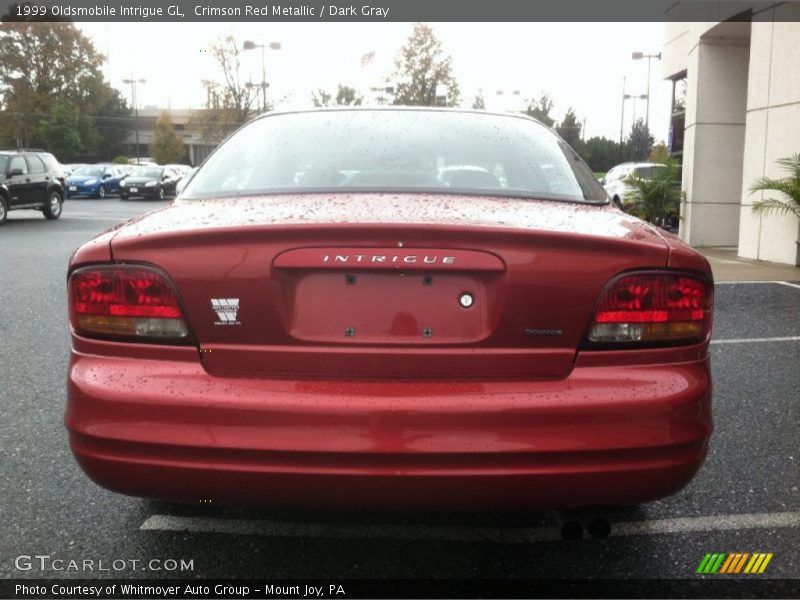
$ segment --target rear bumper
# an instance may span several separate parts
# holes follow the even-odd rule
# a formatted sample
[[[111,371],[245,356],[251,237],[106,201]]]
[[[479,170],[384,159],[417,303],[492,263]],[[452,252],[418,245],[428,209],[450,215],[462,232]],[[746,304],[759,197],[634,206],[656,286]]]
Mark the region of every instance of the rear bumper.
[[[568,378],[556,381],[425,382],[421,381],[328,381],[225,378],[208,375],[198,362],[155,360],[87,355],[74,352],[69,373],[66,419],[72,451],[85,472],[100,485],[130,495],[191,502],[210,500],[217,504],[367,508],[559,508],[640,503],[673,494],[689,482],[702,464],[712,429],[708,359],[675,365],[646,365],[626,367],[576,367]]]
[[[66,193],[67,197],[86,196],[93,196],[98,194],[101,183],[97,183],[89,186],[80,184],[67,184]],[[75,186],[75,190],[70,189]]]
[[[159,196],[159,192],[160,188],[156,186],[156,187],[147,188],[139,187],[137,193],[131,193],[128,189],[124,188],[120,188],[120,194],[129,197],[137,197],[156,198]]]

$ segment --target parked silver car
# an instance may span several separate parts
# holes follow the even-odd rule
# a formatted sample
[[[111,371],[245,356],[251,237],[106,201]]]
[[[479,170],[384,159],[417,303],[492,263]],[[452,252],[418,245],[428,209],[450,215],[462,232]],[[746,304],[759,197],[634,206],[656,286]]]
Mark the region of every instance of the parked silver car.
[[[623,208],[626,194],[635,189],[625,182],[632,175],[642,179],[650,179],[655,169],[665,169],[666,165],[659,163],[642,162],[640,163],[628,162],[630,163],[623,163],[612,168],[600,181],[614,202],[619,208]]]

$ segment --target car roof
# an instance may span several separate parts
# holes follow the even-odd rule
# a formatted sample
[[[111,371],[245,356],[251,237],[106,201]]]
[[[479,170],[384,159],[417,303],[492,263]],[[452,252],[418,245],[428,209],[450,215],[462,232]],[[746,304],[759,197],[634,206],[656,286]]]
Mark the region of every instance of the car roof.
[[[495,111],[479,109],[471,109],[451,107],[407,106],[388,105],[390,106],[340,106],[281,110],[277,111],[271,111],[255,116],[250,122],[278,116],[293,114],[307,114],[333,112],[438,112],[471,114],[489,116],[512,117],[530,121],[544,126],[539,120],[524,113],[511,111]]]

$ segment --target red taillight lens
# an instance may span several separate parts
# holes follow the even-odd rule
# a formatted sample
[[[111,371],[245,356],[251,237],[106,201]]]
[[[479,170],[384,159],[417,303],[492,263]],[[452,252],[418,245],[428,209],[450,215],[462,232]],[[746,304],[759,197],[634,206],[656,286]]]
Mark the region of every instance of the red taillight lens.
[[[75,271],[69,278],[70,315],[73,327],[78,334],[143,338],[179,339],[188,337],[188,331],[175,293],[170,283],[159,272],[145,267],[121,266],[89,267]]]
[[[597,309],[587,337],[590,344],[608,344],[689,343],[702,341],[710,333],[713,296],[710,284],[704,280],[690,275],[666,273],[643,273],[627,275],[619,278],[604,292]]]

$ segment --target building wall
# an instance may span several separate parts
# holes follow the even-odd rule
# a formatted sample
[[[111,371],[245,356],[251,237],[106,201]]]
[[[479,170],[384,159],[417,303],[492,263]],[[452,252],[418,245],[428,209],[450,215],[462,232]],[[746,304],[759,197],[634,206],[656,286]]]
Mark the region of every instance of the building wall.
[[[683,187],[686,202],[682,207],[681,238],[696,246],[738,246],[739,256],[792,264],[798,263],[797,239],[800,233],[797,217],[791,215],[753,216],[750,207],[762,194],[749,194],[749,186],[759,176],[784,177],[775,164],[775,159],[800,153],[800,3],[780,5],[753,16],[752,23],[720,22],[733,15],[716,12],[722,9],[710,7],[708,22],[666,22],[662,65],[664,78],[673,78],[685,72],[687,77],[686,120],[683,161]],[[739,11],[749,8],[744,2],[734,7]],[[682,3],[677,3],[669,10],[680,12]]]
[[[767,197],[780,197],[776,194],[761,193],[751,194],[748,189],[754,180],[762,176],[778,178],[787,176],[774,161],[800,152],[800,4],[784,4],[754,17],[751,47],[746,122],[745,151],[739,229],[739,255],[743,257],[792,264],[800,264],[796,242],[800,237],[800,227],[797,216],[788,215],[755,216],[750,207],[754,201]]]

